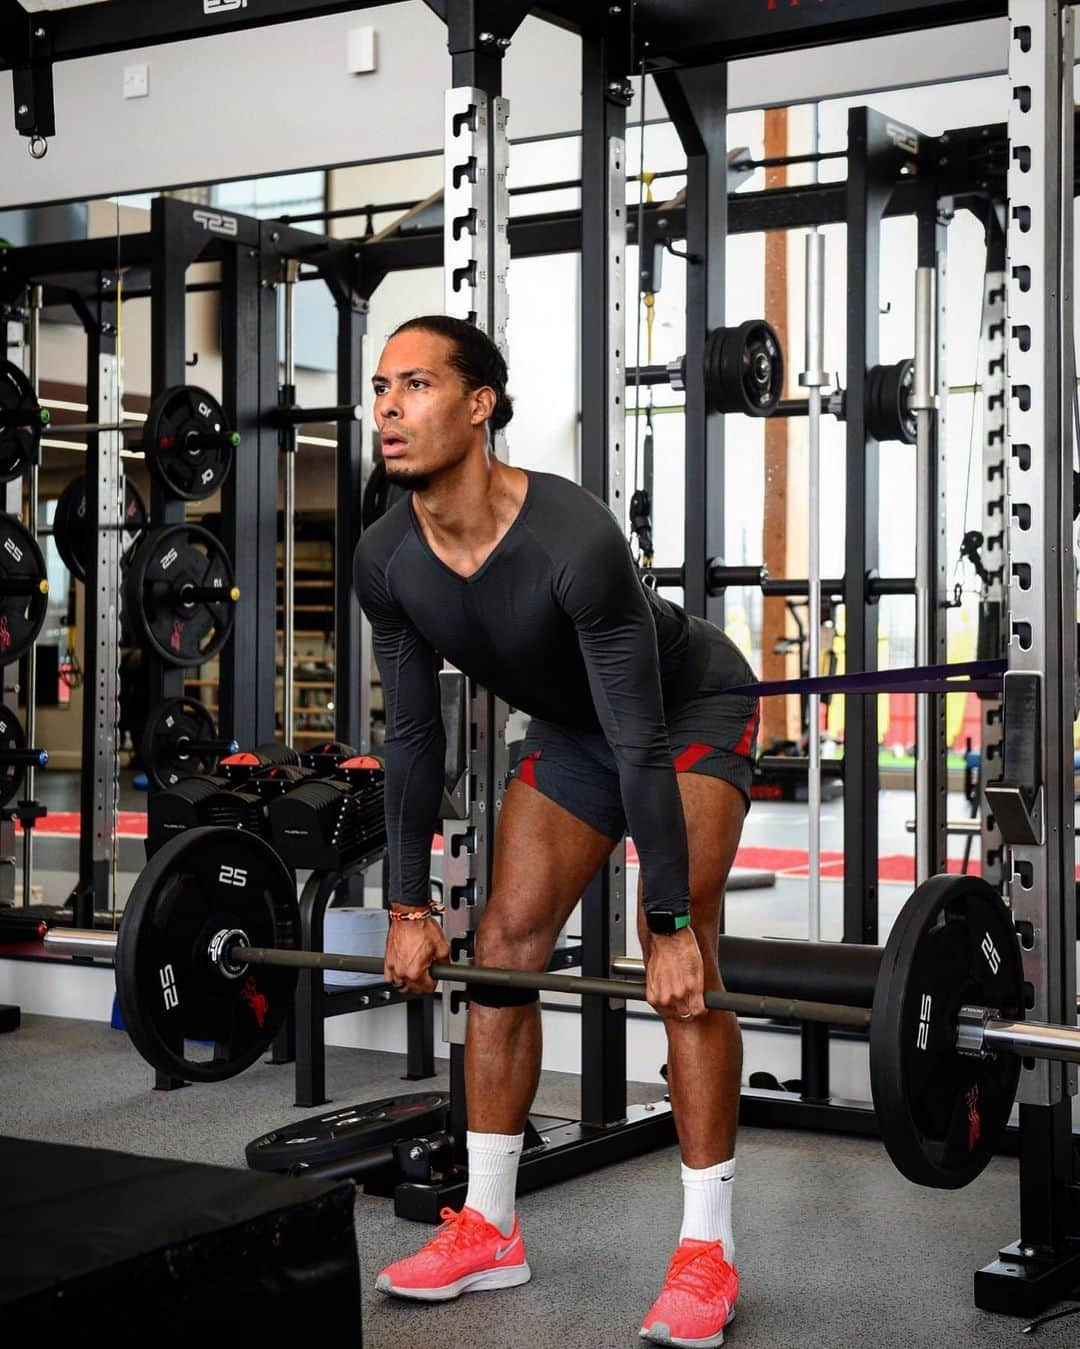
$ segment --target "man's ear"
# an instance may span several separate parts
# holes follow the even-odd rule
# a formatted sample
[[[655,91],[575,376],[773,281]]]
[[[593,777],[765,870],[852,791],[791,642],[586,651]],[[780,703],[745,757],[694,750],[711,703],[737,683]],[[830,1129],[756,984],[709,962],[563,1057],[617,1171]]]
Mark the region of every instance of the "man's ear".
[[[496,400],[495,391],[488,386],[483,386],[473,391],[473,405],[471,418],[472,424],[476,425],[489,419],[494,411]]]

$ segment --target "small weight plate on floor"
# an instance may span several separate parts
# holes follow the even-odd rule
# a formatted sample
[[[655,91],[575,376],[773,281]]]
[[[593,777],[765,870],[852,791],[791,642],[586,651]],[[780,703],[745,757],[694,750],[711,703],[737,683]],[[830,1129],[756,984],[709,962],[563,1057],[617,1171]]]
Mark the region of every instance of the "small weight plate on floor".
[[[782,393],[784,378],[784,364],[782,347],[776,331],[765,320],[749,320],[735,327],[714,329],[706,339],[704,374],[707,406],[714,412],[743,414],[758,417],[770,416],[774,411]]]
[[[1011,1111],[1020,1072],[1020,1059],[1008,1053],[981,1059],[956,1052],[957,1014],[963,1005],[987,1006],[1010,1020],[1023,1016],[1023,976],[1019,947],[1009,910],[991,886],[975,876],[934,876],[917,888],[896,920],[884,952],[874,1000],[870,1036],[871,1087],[882,1138],[894,1164],[912,1182],[953,1190],[969,1183],[983,1170],[996,1148]]]
[[[351,1156],[407,1138],[416,1137],[444,1128],[449,1106],[449,1096],[438,1091],[400,1095],[363,1103],[294,1122],[260,1136],[246,1146],[245,1155],[249,1167],[261,1171],[286,1172],[296,1166],[313,1166]]]
[[[88,547],[86,476],[81,474],[67,485],[58,499],[53,525],[53,538],[62,561],[76,579],[85,582]],[[148,514],[144,500],[132,480],[128,477],[125,481],[125,508],[121,550],[121,565],[125,566],[148,525]]]
[[[141,742],[141,760],[155,786],[168,789],[183,777],[204,776],[214,771],[220,755],[211,751],[192,752],[184,747],[191,742],[205,742],[217,739],[217,729],[212,715],[202,703],[190,696],[165,700],[157,707],[148,719]]]
[[[188,668],[198,666],[220,652],[232,632],[234,604],[226,598],[234,586],[232,566],[222,543],[208,531],[192,524],[166,526],[148,534],[135,552],[127,573],[125,592],[126,606],[141,640],[167,665]],[[202,600],[185,604],[182,591],[185,585],[218,589],[224,594],[221,602]]]
[[[201,500],[213,495],[221,486],[231,469],[235,453],[235,442],[220,404],[207,390],[192,386],[177,386],[167,390],[152,402],[143,431],[143,447],[150,465],[171,492],[186,500]],[[209,446],[199,443],[198,437],[212,436],[217,443]]]
[[[0,704],[0,760],[6,751],[24,749],[26,745],[24,730],[16,713],[6,706]],[[0,764],[0,806],[4,806],[14,799],[21,788],[25,775],[25,765]]]
[[[39,546],[19,520],[9,515],[0,515],[0,665],[14,662],[32,645],[45,620],[48,603],[48,587],[46,566]],[[5,585],[17,585],[25,593],[4,593]]]
[[[37,397],[27,377],[19,367],[7,360],[0,363],[0,413],[5,414],[5,420],[15,417],[26,425],[0,425],[0,482],[9,482],[20,476],[28,465],[39,461],[39,448],[42,431],[49,421],[48,413],[42,410]]]
[[[909,358],[888,366],[874,366],[868,371],[865,390],[866,398],[866,424],[870,435],[879,442],[895,441],[907,444],[915,444],[917,429],[916,413],[909,406],[914,376],[914,362]]]
[[[155,853],[137,879],[123,912],[116,953],[116,988],[124,1024],[138,1051],[154,1068],[181,1080],[217,1082],[244,1071],[270,1047],[292,1003],[297,971],[274,966],[250,966],[230,976],[210,953],[213,940],[219,933],[240,931],[251,946],[293,949],[299,945],[300,925],[294,878],[273,850],[258,837],[233,829],[197,828],[170,840]]]

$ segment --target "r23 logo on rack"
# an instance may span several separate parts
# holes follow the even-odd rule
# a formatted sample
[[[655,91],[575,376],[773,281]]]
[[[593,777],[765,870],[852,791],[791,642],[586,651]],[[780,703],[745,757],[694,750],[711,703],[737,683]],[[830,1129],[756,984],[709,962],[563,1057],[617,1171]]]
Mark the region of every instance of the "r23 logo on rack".
[[[203,0],[203,10],[206,15],[239,10],[247,7],[247,0]]]
[[[208,210],[198,209],[192,212],[192,219],[207,231],[230,237],[236,237],[238,233],[238,222],[235,218]]]
[[[239,888],[246,888],[248,875],[247,869],[223,865],[219,874],[219,884],[227,885]]]

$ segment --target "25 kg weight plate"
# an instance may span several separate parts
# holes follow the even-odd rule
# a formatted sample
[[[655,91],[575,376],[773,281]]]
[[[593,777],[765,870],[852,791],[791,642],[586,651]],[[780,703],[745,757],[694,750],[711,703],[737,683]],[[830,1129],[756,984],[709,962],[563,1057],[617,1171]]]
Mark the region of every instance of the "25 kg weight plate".
[[[967,1004],[989,1007],[1009,1019],[1023,1016],[1023,975],[1017,939],[1009,911],[994,890],[978,877],[934,876],[916,889],[897,919],[885,949],[874,1000],[870,1037],[871,1087],[883,1141],[896,1167],[913,1182],[939,1188],[960,1188],[975,1178],[989,1161],[1010,1114],[1020,1071],[1020,1060],[1011,1054],[981,1059],[958,1054],[956,1047],[958,1009]]]
[[[224,412],[215,398],[205,390],[194,386],[178,386],[167,390],[152,403],[144,429],[144,449],[151,466],[171,492],[186,500],[201,500],[213,495],[220,487],[231,469],[238,438],[228,427]]]
[[[232,567],[223,545],[214,535],[198,526],[188,524],[162,527],[146,536],[134,555],[127,574],[125,594],[127,610],[141,639],[165,664],[187,668],[198,666],[219,652],[229,638],[233,625],[234,583]],[[220,590],[221,601],[202,598],[185,598],[194,587],[201,591]]]
[[[19,520],[9,515],[0,515],[0,665],[14,662],[33,644],[45,620],[48,602],[48,586],[45,562],[39,546]]]
[[[245,1155],[250,1168],[262,1171],[286,1172],[295,1166],[313,1166],[350,1156],[406,1138],[416,1137],[444,1128],[450,1100],[444,1092],[426,1092],[399,1095],[333,1111],[298,1121],[264,1134],[247,1145]]]
[[[294,994],[296,970],[252,965],[231,978],[211,955],[211,944],[216,934],[239,931],[252,946],[294,948],[299,945],[299,917],[294,878],[270,847],[254,836],[230,829],[197,828],[167,842],[156,852],[137,879],[123,913],[116,953],[117,996],[126,1028],[137,1049],[156,1069],[182,1080],[216,1082],[242,1072],[268,1049],[284,1020]],[[210,1050],[195,1042],[210,1042]]]
[[[67,485],[58,499],[53,525],[53,538],[62,561],[76,579],[85,583],[89,533],[86,518],[87,500],[85,475],[80,475]],[[148,514],[144,500],[131,479],[125,479],[125,506],[121,548],[121,566],[126,564],[148,525]]]

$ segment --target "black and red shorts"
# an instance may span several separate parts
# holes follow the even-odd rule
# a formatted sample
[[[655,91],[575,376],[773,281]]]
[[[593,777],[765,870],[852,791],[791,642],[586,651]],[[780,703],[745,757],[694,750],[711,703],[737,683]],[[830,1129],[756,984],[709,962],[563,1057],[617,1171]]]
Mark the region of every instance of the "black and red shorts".
[[[708,658],[700,685],[690,696],[667,709],[667,728],[676,773],[697,773],[727,781],[741,792],[749,810],[752,770],[759,718],[759,701],[753,695],[725,694],[724,689],[755,682],[756,676],[740,651],[720,629],[701,620],[691,620],[707,632]],[[602,733],[569,728],[534,717],[529,723],[512,776],[533,787],[608,837],[620,839],[626,831],[616,760]]]

